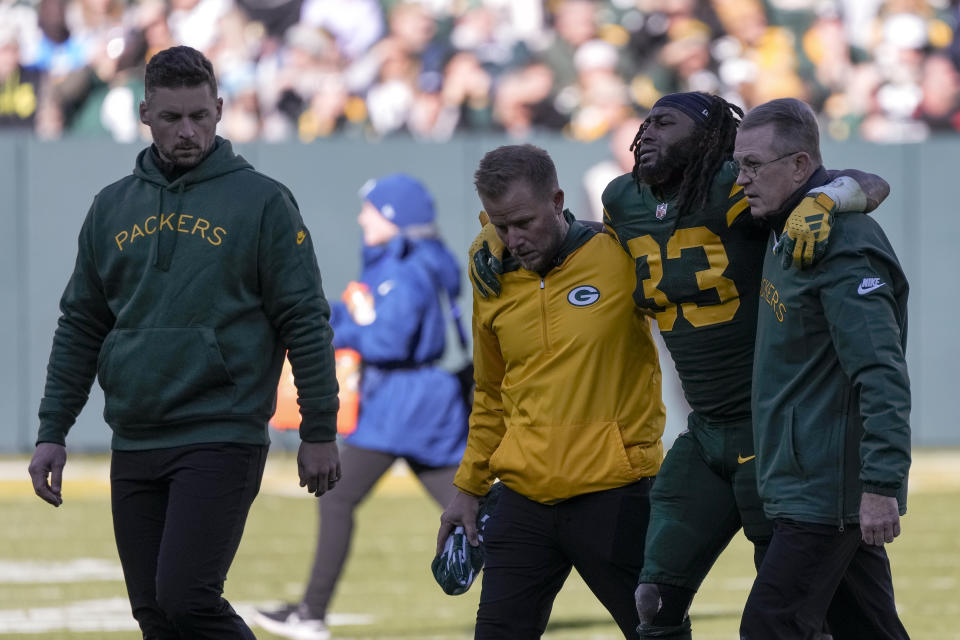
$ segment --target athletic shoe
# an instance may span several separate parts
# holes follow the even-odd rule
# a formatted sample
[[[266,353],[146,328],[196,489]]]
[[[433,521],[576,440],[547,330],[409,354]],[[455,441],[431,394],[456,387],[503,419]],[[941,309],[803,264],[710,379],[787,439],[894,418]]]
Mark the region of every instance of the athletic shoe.
[[[323,619],[311,617],[305,605],[301,604],[288,605],[273,611],[265,611],[257,610],[254,620],[260,627],[274,634],[293,640],[329,640],[332,636]]]

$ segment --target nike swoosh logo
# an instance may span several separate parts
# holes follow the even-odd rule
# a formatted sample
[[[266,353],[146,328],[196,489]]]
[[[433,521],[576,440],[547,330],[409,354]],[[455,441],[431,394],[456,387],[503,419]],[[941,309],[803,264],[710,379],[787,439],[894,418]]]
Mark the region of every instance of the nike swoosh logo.
[[[754,459],[756,456],[755,454],[747,457],[743,457],[738,454],[738,459],[737,457],[738,464],[743,464],[749,461]]]
[[[863,295],[873,291],[880,288],[887,283],[880,282],[882,283],[874,284],[866,285],[866,286],[862,283],[859,285],[857,291],[859,295]]]

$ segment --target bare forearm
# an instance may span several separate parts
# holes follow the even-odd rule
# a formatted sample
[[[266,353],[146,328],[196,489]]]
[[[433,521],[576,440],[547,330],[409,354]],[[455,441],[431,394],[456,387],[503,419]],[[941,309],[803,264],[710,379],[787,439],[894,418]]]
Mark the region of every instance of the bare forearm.
[[[842,176],[848,176],[854,179],[858,184],[866,197],[866,207],[865,212],[870,212],[876,209],[886,198],[889,194],[890,190],[890,185],[882,178],[878,175],[853,169],[846,169],[841,171],[831,172],[831,179]]]

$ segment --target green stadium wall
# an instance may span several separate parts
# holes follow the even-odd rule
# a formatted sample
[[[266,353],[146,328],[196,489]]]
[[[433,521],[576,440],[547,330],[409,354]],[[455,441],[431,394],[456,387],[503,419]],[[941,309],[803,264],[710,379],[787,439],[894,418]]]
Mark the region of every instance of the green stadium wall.
[[[37,427],[37,412],[61,293],[74,264],[77,234],[92,198],[100,188],[130,172],[141,145],[120,145],[105,140],[77,139],[43,142],[30,137],[0,136],[0,193],[2,197],[0,244],[0,398],[5,426],[0,429],[0,453],[32,451]],[[943,139],[915,145],[824,144],[824,157],[830,168],[853,167],[878,173],[891,183],[891,195],[876,215],[896,248],[911,284],[908,356],[914,398],[912,417],[914,443],[919,446],[960,445],[953,400],[958,391],[960,291],[950,257],[960,255],[957,161],[960,156],[960,139]],[[335,298],[360,267],[357,189],[369,178],[401,170],[422,179],[436,197],[441,234],[462,257],[477,228],[478,200],[472,186],[472,173],[484,152],[508,141],[500,137],[462,138],[440,145],[397,140],[370,144],[349,140],[332,140],[307,145],[258,143],[238,146],[238,150],[261,171],[289,185],[295,195],[314,240],[328,298]],[[568,205],[576,214],[588,205],[582,177],[588,168],[610,156],[605,142],[584,145],[552,137],[530,140],[548,150],[556,161]],[[71,451],[101,451],[109,448],[109,430],[102,421],[103,398],[98,384],[67,441]],[[683,426],[684,417],[668,398],[668,443]],[[460,305],[469,312],[469,289],[465,279]],[[452,346],[447,359],[454,364],[460,357]],[[290,446],[290,439],[274,438],[282,446]]]

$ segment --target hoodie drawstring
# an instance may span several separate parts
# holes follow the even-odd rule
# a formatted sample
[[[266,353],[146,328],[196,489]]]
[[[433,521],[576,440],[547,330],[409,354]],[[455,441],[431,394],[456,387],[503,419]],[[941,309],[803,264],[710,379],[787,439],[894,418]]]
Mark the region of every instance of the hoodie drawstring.
[[[156,257],[155,266],[162,271],[169,271],[176,247],[178,231],[175,228],[170,232],[172,236],[168,246],[164,246],[168,243],[160,239],[165,236],[162,225],[162,211],[163,193],[166,187],[160,187],[160,195],[157,214],[158,220],[158,226],[156,244]],[[171,214],[171,220],[175,214],[179,215],[183,200],[185,187],[185,183],[181,182],[177,188],[178,195],[175,208]]]
[[[162,234],[162,216],[164,187],[158,185],[158,198],[156,210],[157,226],[155,241],[155,253],[156,255],[154,267],[161,268],[160,251],[160,238]]]

